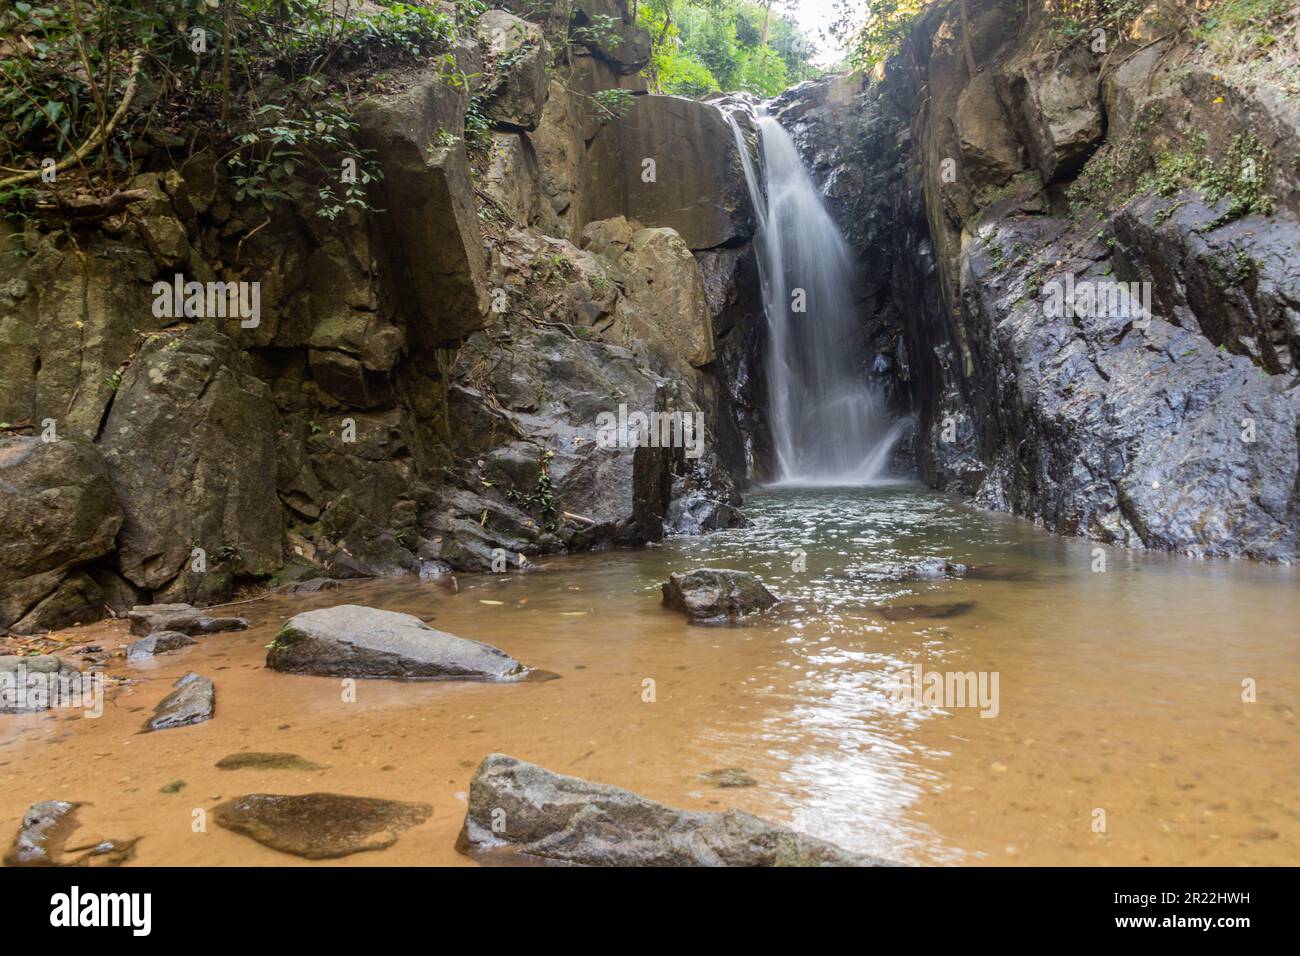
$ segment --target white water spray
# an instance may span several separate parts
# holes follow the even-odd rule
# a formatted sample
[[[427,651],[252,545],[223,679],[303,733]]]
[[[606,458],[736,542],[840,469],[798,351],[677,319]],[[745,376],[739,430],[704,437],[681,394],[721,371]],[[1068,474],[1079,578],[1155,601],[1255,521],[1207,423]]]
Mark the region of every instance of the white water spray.
[[[826,210],[789,134],[773,117],[759,116],[756,121],[762,152],[762,190],[738,123],[729,111],[728,118],[740,150],[749,192],[759,221],[754,243],[758,253],[764,305],[770,336],[767,358],[770,427],[775,448],[778,482],[827,485],[871,483],[885,478],[888,458],[902,427],[889,419],[882,397],[865,376],[866,345],[853,300],[853,264],[846,242]]]

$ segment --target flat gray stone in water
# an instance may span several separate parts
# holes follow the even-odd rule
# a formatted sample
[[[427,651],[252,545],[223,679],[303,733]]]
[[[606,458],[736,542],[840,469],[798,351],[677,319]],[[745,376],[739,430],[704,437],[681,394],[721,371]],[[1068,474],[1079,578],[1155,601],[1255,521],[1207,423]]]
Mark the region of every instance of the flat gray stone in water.
[[[215,766],[219,769],[228,770],[249,769],[272,770],[297,770],[306,771],[326,769],[324,765],[318,764],[291,753],[273,752],[249,752],[245,751],[228,755],[217,762]]]
[[[234,798],[214,807],[214,817],[219,826],[247,836],[273,849],[310,859],[336,858],[358,852],[384,849],[394,844],[401,832],[424,822],[432,813],[431,805],[325,793],[302,795],[251,794]]]
[[[90,678],[90,673],[84,675],[69,663],[54,655],[35,655],[27,656],[7,655],[0,658],[0,710],[0,714],[18,714],[40,712],[56,705],[64,706],[82,690],[81,680]]]
[[[747,771],[741,768],[722,768],[703,773],[698,776],[700,782],[721,788],[736,788],[757,786],[757,782]]]
[[[267,667],[291,673],[361,678],[516,680],[528,675],[527,667],[495,647],[434,629],[412,615],[354,605],[345,605],[297,614],[285,624],[268,651]]]
[[[174,728],[203,722],[214,716],[214,686],[210,679],[192,672],[175,681],[173,691],[157,705],[154,716],[145,723],[145,732]]]
[[[716,623],[735,620],[750,614],[763,611],[778,603],[777,598],[767,590],[759,577],[751,573],[727,569],[700,568],[683,573],[671,573],[669,581],[662,585],[663,601],[665,606],[685,613],[693,622]]]
[[[198,643],[191,637],[178,631],[159,631],[130,644],[127,649],[127,659],[132,660],[143,660],[151,658],[157,654],[174,650]]]
[[[469,806],[457,848],[481,856],[485,862],[534,859],[569,864],[612,866],[880,866],[892,865],[875,857],[851,853],[836,846],[739,811],[710,812],[677,810],[616,787],[564,776],[502,754],[491,754],[482,761],[470,783]]]
[[[235,617],[211,617],[199,609],[187,604],[159,604],[134,606],[128,614],[131,621],[131,634],[145,636],[158,631],[176,631],[191,635],[245,629],[249,626],[247,620]]]

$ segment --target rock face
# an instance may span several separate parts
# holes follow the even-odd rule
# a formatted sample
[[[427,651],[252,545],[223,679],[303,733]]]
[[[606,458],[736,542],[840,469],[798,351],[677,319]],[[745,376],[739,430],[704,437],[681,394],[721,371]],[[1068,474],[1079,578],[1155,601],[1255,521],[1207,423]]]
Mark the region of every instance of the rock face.
[[[529,130],[535,129],[540,120],[549,85],[547,70],[549,53],[542,29],[503,10],[487,10],[479,19],[477,29],[484,52],[485,70],[499,72],[490,90],[486,93],[488,113],[496,122]]]
[[[586,213],[588,222],[623,215],[652,227],[672,227],[692,251],[741,242],[752,235],[752,212],[738,150],[732,131],[717,106],[678,97],[649,95],[637,97],[628,112],[606,123],[593,139],[588,154],[588,178],[593,191]]]
[[[467,852],[501,856],[518,855],[576,865],[609,866],[867,866],[889,865],[875,858],[849,853],[830,844],[737,811],[699,812],[676,810],[615,787],[564,776],[502,754],[490,754],[481,762],[470,784],[469,805],[458,848]]]
[[[484,326],[488,305],[484,262],[463,139],[447,138],[446,131],[462,129],[468,94],[455,88],[436,68],[407,75],[407,90],[370,98],[353,111],[362,142],[376,152],[385,172],[381,190],[386,237],[383,247],[391,274],[401,277],[394,291],[405,313],[408,333],[416,344],[431,348],[454,341]]]
[[[313,793],[302,795],[250,794],[219,803],[214,809],[214,818],[220,826],[249,837],[273,849],[309,859],[332,859],[359,852],[382,850],[396,843],[401,832],[424,822],[432,813],[431,805],[327,793]]]
[[[11,628],[20,633],[72,623],[74,619],[91,620],[99,616],[73,606],[62,613],[32,612],[51,595],[82,580],[73,569],[110,553],[123,519],[121,506],[110,482],[105,462],[97,449],[82,439],[65,437],[48,443],[34,437],[0,437],[0,630]]]
[[[159,337],[144,345],[138,358],[124,374],[100,438],[110,477],[126,512],[118,542],[118,558],[122,574],[135,585],[184,600],[224,598],[234,577],[268,575],[281,561],[282,510],[275,490],[277,417],[268,387],[253,375],[250,362],[227,335],[201,324],[176,337]],[[204,572],[194,571],[194,548],[204,550]]]
[[[139,635],[151,635],[157,632],[178,632],[185,635],[206,634],[245,629],[249,626],[247,620],[235,617],[211,617],[201,610],[186,604],[159,604],[133,607],[128,615],[131,622],[131,633]]]
[[[215,704],[214,683],[208,678],[192,672],[175,681],[174,690],[156,706],[154,715],[145,724],[144,732],[164,730],[201,723],[212,718]]]
[[[863,265],[865,322],[878,351],[872,365],[899,413],[916,415],[915,468],[930,484],[1036,520],[1053,530],[1133,547],[1289,561],[1300,555],[1300,449],[1295,440],[1300,391],[1293,376],[1300,350],[1294,301],[1300,281],[1290,254],[1300,236],[1300,199],[1294,178],[1275,159],[1300,149],[1300,124],[1268,78],[1244,65],[1216,62],[1213,45],[1186,44],[1179,30],[1135,26],[1104,54],[1055,34],[1051,13],[1002,0],[970,0],[966,26],[956,5],[936,7],[919,20],[878,80],[845,99],[833,81],[805,85],[778,99],[773,112],[790,129]],[[842,185],[853,180],[865,185],[846,202]],[[969,74],[964,39],[979,70]],[[1170,4],[1158,12],[1180,19],[1181,11]]]
[[[277,636],[267,655],[267,667],[290,673],[359,678],[492,680],[515,680],[525,676],[528,668],[496,648],[433,629],[414,616],[353,605],[342,606],[301,613],[291,618]]]
[[[747,615],[763,611],[778,603],[776,597],[769,592],[758,577],[751,573],[725,569],[705,569],[670,574],[670,580],[662,585],[663,604],[671,609],[683,612],[694,622],[719,622],[738,619]]]

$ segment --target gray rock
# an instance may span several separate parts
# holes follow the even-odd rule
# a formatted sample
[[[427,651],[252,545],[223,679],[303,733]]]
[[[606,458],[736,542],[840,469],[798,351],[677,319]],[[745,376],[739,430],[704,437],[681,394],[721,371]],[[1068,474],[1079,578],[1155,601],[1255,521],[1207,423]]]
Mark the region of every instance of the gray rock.
[[[0,714],[15,714],[41,712],[57,705],[66,706],[78,700],[82,681],[90,677],[55,655],[16,656],[8,655],[0,658]]]
[[[66,801],[44,801],[31,806],[23,817],[20,829],[9,852],[4,857],[5,866],[119,866],[133,858],[137,839],[127,840],[115,839],[103,840],[92,846],[67,850],[66,843],[77,827],[76,811],[80,804]]]
[[[188,635],[248,629],[248,620],[235,617],[210,617],[202,610],[187,604],[157,604],[133,607],[128,614],[133,634],[147,636],[159,631],[173,631]]]
[[[733,788],[740,788],[757,786],[757,782],[744,768],[721,768],[703,773],[698,776],[699,781],[708,785],[724,789]]]
[[[479,40],[485,51],[484,70],[492,79],[492,87],[485,92],[487,114],[497,122],[530,130],[538,125],[547,96],[549,79],[547,73],[549,51],[542,29],[504,10],[494,9],[483,13],[476,24]]]
[[[282,628],[267,654],[267,666],[282,672],[356,678],[444,679],[475,680],[517,680],[527,675],[529,669],[495,647],[435,630],[411,615],[354,605],[343,605],[294,615]]]
[[[178,631],[158,631],[127,646],[127,660],[145,660],[151,658],[157,654],[179,649],[183,647],[193,645],[197,643],[192,637]]]
[[[364,851],[382,850],[394,844],[401,832],[424,822],[432,813],[431,805],[325,793],[301,795],[249,794],[218,804],[213,812],[218,825],[251,838],[273,849],[310,859],[330,859]]]
[[[281,425],[269,387],[252,373],[251,361],[229,336],[207,325],[194,325],[178,336],[148,339],[124,374],[100,436],[111,482],[121,500],[126,517],[117,540],[121,573],[135,585],[155,592],[154,599],[216,602],[229,593],[235,578],[269,575],[281,562],[282,509],[276,494],[276,435]],[[191,571],[191,552],[197,546],[207,551],[207,570]],[[239,332],[238,320],[230,319],[227,326],[232,335]]]
[[[77,824],[75,814],[78,804],[66,801],[51,800],[33,804],[23,816],[19,832],[4,859],[5,866],[51,866],[56,865],[64,843]]]
[[[457,849],[504,861],[534,858],[579,865],[608,866],[875,866],[890,864],[873,857],[851,853],[830,844],[738,811],[708,812],[677,810],[616,787],[564,776],[503,754],[490,754],[481,762],[470,784],[469,805]]]
[[[144,732],[148,732],[174,728],[200,723],[211,719],[214,713],[215,699],[214,685],[210,679],[192,672],[175,681],[174,690],[156,706],[154,716],[146,722]]]
[[[699,490],[694,490],[673,499],[670,503],[665,520],[665,531],[672,534],[693,535],[745,525],[746,520],[740,511],[725,501],[720,501]]]
[[[769,592],[758,577],[752,573],[725,569],[704,568],[670,575],[670,580],[662,585],[663,603],[669,608],[685,613],[694,622],[719,622],[736,619],[768,609],[778,602],[776,597]]]
[[[48,443],[34,437],[0,437],[0,629],[15,624],[58,589],[71,568],[110,553],[123,519],[122,508],[110,482],[106,465],[98,449],[86,441],[68,436]],[[48,621],[52,627],[63,626],[73,621]]]
[[[318,577],[286,584],[277,589],[279,593],[288,594],[318,593],[322,591],[336,589],[341,586],[337,580]]]

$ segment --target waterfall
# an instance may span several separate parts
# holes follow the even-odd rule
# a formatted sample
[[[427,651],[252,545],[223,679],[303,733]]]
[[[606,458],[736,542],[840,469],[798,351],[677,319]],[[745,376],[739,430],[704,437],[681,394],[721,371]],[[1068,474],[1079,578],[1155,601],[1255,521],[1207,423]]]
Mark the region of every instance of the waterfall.
[[[883,398],[866,377],[866,342],[853,299],[853,261],[846,242],[824,206],[790,136],[775,118],[761,115],[756,119],[761,155],[762,189],[743,135],[732,111],[725,111],[740,150],[746,181],[759,223],[755,237],[769,337],[766,364],[769,393],[769,424],[775,449],[778,483],[863,484],[884,478],[888,456],[902,429],[887,413]]]

